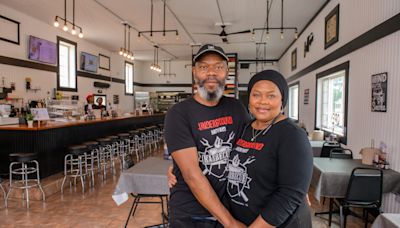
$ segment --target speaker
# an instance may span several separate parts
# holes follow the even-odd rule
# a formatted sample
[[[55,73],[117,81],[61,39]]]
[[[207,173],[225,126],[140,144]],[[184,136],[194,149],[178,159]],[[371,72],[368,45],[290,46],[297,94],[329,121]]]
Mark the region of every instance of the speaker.
[[[102,88],[109,88],[110,86],[110,84],[108,83],[99,82],[95,81],[93,85],[95,86],[93,87]]]
[[[249,67],[250,63],[240,63],[240,68],[243,69],[249,69]]]

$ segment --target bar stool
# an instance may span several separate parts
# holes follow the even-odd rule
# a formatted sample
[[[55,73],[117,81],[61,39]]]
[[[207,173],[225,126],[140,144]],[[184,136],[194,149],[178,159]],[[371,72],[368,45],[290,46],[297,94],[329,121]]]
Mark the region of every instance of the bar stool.
[[[114,175],[116,174],[115,167],[115,160],[118,160],[119,158],[119,147],[120,143],[119,138],[117,135],[113,135],[105,137],[108,138],[111,140],[111,156],[110,158],[111,162],[112,174]]]
[[[89,141],[84,143],[82,144],[86,146],[87,146],[87,152],[86,156],[87,162],[87,166],[88,174],[90,175],[91,179],[90,183],[91,183],[92,186],[94,186],[94,172],[96,171],[100,171],[99,152],[98,148],[99,144],[98,142],[94,141]]]
[[[126,158],[127,156],[131,156],[130,145],[130,134],[128,133],[120,133],[116,135],[119,137],[119,155],[121,166],[121,171],[128,168],[128,164],[126,162]]]
[[[45,196],[44,192],[40,183],[39,169],[39,165],[36,159],[38,154],[32,153],[14,153],[9,155],[10,162],[9,171],[9,189],[6,195],[5,200],[5,206],[7,209],[7,202],[11,192],[13,188],[21,189],[25,190],[26,204],[27,208],[29,208],[29,189],[37,186],[40,190],[42,194],[42,200],[45,201]],[[14,181],[13,183],[13,175],[21,175],[22,180]],[[36,178],[29,179],[28,175],[36,173]]]
[[[143,149],[144,150],[144,148],[142,148],[140,144],[140,140],[139,135],[140,135],[139,131],[135,130],[131,130],[130,132],[129,130],[130,138],[131,138],[130,143],[131,143],[130,145],[131,153],[135,152],[136,160],[137,163],[141,161],[140,151]],[[142,155],[144,156],[144,151],[143,151]]]
[[[0,178],[0,188],[2,192],[4,201],[5,199],[6,194],[4,189],[1,183],[3,182],[2,178]]]
[[[110,168],[113,168],[111,167],[112,147],[112,143],[111,139],[107,138],[100,138],[96,140],[99,144],[99,159],[100,167],[103,172],[102,178],[104,182],[105,178],[106,180],[106,175],[108,163],[109,160],[110,162]]]
[[[85,187],[85,178],[87,174],[87,157],[86,153],[87,149],[87,146],[83,145],[75,145],[69,147],[69,151],[70,153],[65,156],[64,163],[64,176],[61,187],[61,194],[63,194],[63,188],[67,177],[69,177],[70,179],[70,188],[71,186],[71,178],[75,178],[74,179],[74,184],[76,187],[76,178],[80,177],[82,188],[82,193],[84,193]]]

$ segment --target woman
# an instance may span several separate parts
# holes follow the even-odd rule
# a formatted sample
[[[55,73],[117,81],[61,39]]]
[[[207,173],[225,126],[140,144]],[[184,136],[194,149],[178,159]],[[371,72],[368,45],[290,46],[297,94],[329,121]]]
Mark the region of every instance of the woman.
[[[235,218],[250,227],[311,227],[311,213],[305,200],[312,174],[312,151],[305,132],[285,116],[282,111],[287,102],[288,94],[288,86],[286,81],[280,73],[272,70],[267,70],[254,75],[248,84],[249,102],[249,110],[255,119],[245,127],[241,136],[231,153],[228,167],[229,171],[227,179],[227,192],[230,198],[230,211]]]
[[[249,102],[249,110],[255,119],[245,127],[239,139],[231,152],[228,166],[227,183],[227,191],[229,210],[235,218],[250,227],[279,227],[302,228],[312,227],[311,216],[306,197],[312,174],[312,150],[305,132],[286,117],[283,113],[288,97],[288,86],[286,81],[280,73],[272,70],[267,70],[254,75],[248,84]],[[170,170],[168,175],[170,187],[177,182]]]

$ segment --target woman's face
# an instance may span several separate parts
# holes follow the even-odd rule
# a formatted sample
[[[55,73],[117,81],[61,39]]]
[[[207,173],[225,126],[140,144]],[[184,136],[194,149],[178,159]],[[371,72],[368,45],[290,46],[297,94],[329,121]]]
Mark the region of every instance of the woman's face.
[[[271,121],[275,117],[281,112],[282,100],[282,96],[279,89],[273,82],[266,80],[261,80],[255,83],[250,93],[249,102],[249,109],[252,114],[258,121],[267,122]]]

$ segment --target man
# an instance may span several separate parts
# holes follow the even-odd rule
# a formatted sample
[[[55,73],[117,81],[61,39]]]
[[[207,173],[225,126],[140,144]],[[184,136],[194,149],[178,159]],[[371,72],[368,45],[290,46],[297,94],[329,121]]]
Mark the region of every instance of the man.
[[[224,198],[227,171],[226,167],[232,147],[244,123],[248,118],[247,112],[238,100],[222,96],[228,72],[228,58],[221,47],[208,44],[201,47],[193,60],[195,64],[192,70],[198,90],[194,96],[173,106],[167,113],[165,121],[165,139],[174,161],[173,173],[177,179],[177,183],[171,188],[170,207],[170,224],[172,228],[181,227],[216,227],[219,223],[226,227],[245,227],[233,218],[221,202]]]

